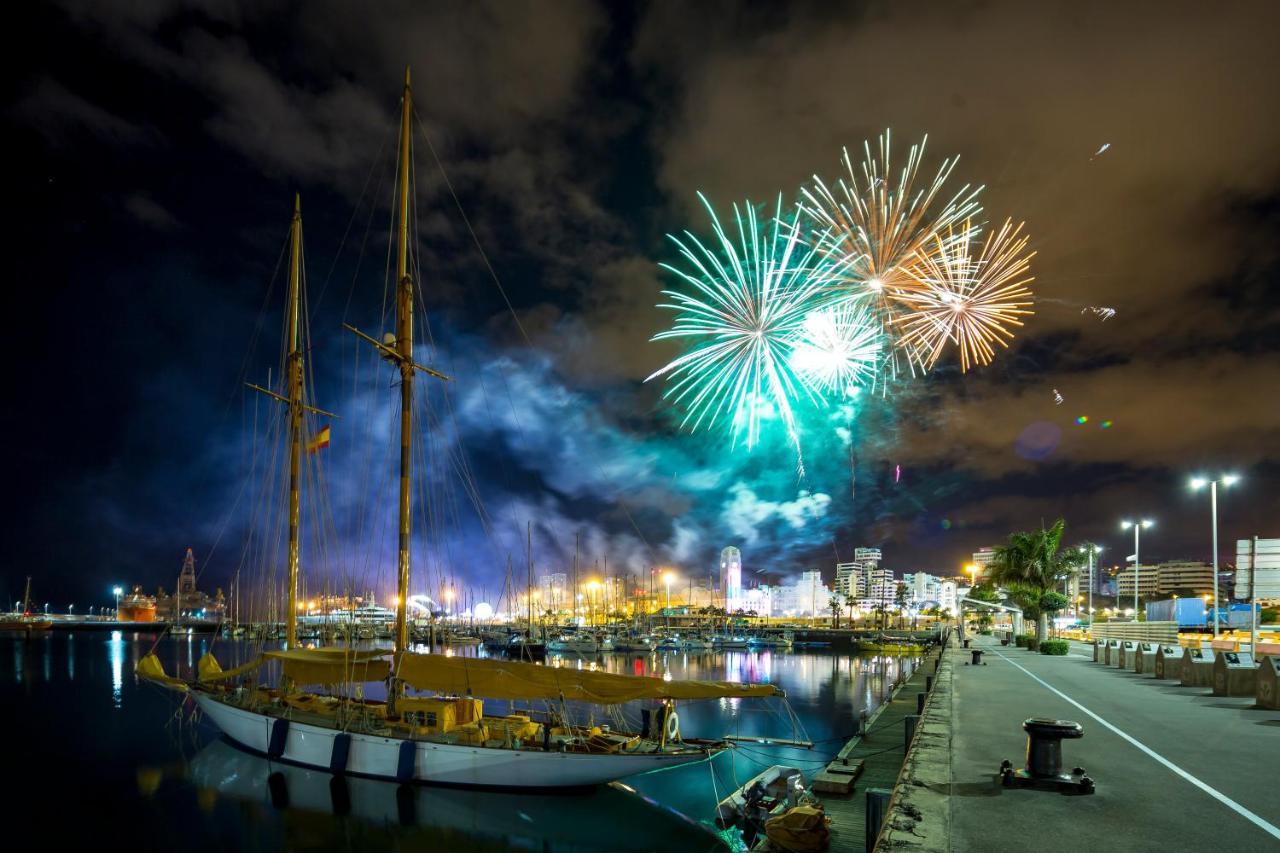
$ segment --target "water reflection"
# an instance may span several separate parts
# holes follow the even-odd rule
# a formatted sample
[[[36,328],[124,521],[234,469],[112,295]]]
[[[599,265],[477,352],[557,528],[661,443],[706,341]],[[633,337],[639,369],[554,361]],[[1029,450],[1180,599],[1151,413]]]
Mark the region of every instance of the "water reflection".
[[[404,799],[390,783],[348,780],[345,791],[331,791],[329,774],[270,763],[219,742],[196,754],[191,745],[206,746],[217,735],[210,727],[175,729],[179,697],[133,677],[135,663],[154,647],[169,673],[190,678],[201,655],[211,648],[225,668],[251,660],[262,646],[195,635],[156,640],[155,634],[116,633],[57,636],[32,642],[0,637],[0,693],[0,705],[20,708],[25,728],[45,734],[36,739],[51,746],[39,765],[54,771],[93,749],[100,759],[84,782],[112,790],[111,807],[118,812],[136,809],[144,793],[105,774],[166,766],[164,820],[198,819],[197,803],[240,803],[220,806],[228,823],[255,839],[282,835],[280,847],[298,846],[301,825],[342,819],[345,829],[321,832],[317,849],[348,845],[351,820],[361,823],[360,850],[419,845],[422,849],[531,848],[552,837],[551,850],[598,849],[604,837],[614,849],[698,850],[705,840],[672,810],[708,828],[718,799],[768,765],[786,762],[810,772],[820,768],[843,745],[859,716],[872,711],[889,689],[915,666],[910,659],[820,651],[741,650],[551,657],[548,664],[676,680],[717,679],[774,684],[784,689],[802,729],[798,733],[780,700],[736,699],[680,703],[681,730],[688,737],[806,738],[815,744],[811,750],[746,743],[707,762],[625,780],[638,797],[618,787],[584,797],[535,797],[424,788],[413,793],[415,821],[404,821]],[[283,774],[288,799],[272,799],[272,774]],[[186,842],[177,825],[156,835],[166,843]],[[630,843],[648,845],[651,830],[671,840],[663,846],[626,847]],[[448,647],[439,650],[456,655],[484,655],[477,647]],[[640,703],[622,708],[626,719],[638,725]],[[581,827],[594,827],[595,844],[576,835]],[[485,703],[490,713],[506,713],[509,704]],[[279,674],[270,666],[260,676],[270,682]],[[258,805],[245,811],[245,799]]]
[[[112,677],[112,690],[113,706],[118,709],[122,707],[123,697],[123,669],[125,649],[122,632],[113,630],[108,646]]]
[[[341,819],[353,819],[381,830],[394,845],[408,849],[441,850],[512,848],[557,851],[599,850],[655,850],[708,851],[727,849],[714,834],[685,817],[615,785],[566,794],[485,792],[426,786],[404,786],[376,780],[347,777],[271,762],[244,752],[220,739],[201,749],[186,768],[185,778],[198,789],[198,799],[208,811],[221,799],[258,805],[266,809],[260,820],[309,821],[312,832],[341,825]],[[360,847],[373,848],[374,837]]]

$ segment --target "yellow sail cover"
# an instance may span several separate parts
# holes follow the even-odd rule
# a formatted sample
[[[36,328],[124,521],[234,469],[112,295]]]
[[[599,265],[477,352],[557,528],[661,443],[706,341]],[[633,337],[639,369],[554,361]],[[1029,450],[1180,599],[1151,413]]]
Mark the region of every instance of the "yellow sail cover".
[[[298,684],[335,684],[347,682],[369,682],[386,680],[390,673],[390,663],[386,658],[390,653],[385,650],[354,650],[343,648],[323,648],[319,649],[299,649],[265,652],[263,657],[282,661],[283,675]]]
[[[415,688],[501,700],[577,700],[600,704],[619,704],[640,699],[709,699],[735,697],[767,697],[783,694],[772,685],[705,681],[667,681],[660,678],[635,676],[538,665],[529,663],[427,654],[404,654],[397,676]]]

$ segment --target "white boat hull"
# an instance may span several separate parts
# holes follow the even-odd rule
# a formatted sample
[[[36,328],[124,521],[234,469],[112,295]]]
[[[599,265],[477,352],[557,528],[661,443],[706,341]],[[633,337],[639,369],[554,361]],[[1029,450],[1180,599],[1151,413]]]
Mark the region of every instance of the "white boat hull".
[[[617,755],[549,752],[414,741],[415,753],[411,781],[437,784],[510,788],[570,788],[602,784],[625,777],[703,760],[708,755],[698,752]],[[196,692],[193,698],[206,717],[233,741],[255,752],[269,755],[273,727],[279,718],[231,706]],[[351,732],[344,772],[366,777],[403,781],[399,776],[401,739]],[[279,760],[330,771],[339,730],[290,720]]]

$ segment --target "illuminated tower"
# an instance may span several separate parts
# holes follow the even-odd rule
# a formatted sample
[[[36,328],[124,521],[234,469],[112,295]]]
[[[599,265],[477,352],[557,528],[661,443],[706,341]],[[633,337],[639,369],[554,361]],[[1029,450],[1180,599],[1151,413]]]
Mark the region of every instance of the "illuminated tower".
[[[721,551],[720,579],[721,591],[724,598],[726,610],[731,613],[741,605],[742,595],[742,568],[741,555],[739,549],[729,545]]]

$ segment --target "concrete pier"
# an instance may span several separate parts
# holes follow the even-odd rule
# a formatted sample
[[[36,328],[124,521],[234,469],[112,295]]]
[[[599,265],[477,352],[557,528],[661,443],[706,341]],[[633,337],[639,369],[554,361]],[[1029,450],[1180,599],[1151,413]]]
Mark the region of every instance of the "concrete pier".
[[[1280,718],[1274,710],[1256,709],[1251,698],[1213,697],[1207,688],[1192,688],[1092,662],[1092,649],[1074,642],[1069,656],[1052,657],[991,643],[987,638],[974,638],[973,644],[984,649],[987,666],[965,665],[970,653],[953,645],[946,655],[911,754],[903,767],[876,850],[957,851],[1033,851],[1047,853],[1087,850],[1162,851],[1176,850],[1269,851],[1280,849],[1280,791],[1276,783],[1280,760]],[[1029,717],[1049,717],[1082,723],[1085,737],[1062,743],[1064,768],[1082,766],[1096,782],[1096,794],[1086,795],[1038,789],[1001,787],[998,770],[1001,759],[1023,764],[1026,738],[1020,724]]]
[[[935,663],[943,653],[936,647],[866,723],[866,734],[851,738],[825,772],[815,776],[815,785],[831,823],[832,841],[830,850],[861,851],[866,849],[867,788],[893,790],[906,754],[906,718],[917,713],[917,695],[925,691],[926,681],[934,676]],[[835,792],[821,784],[825,778],[838,785],[843,780],[849,787],[849,793]]]

